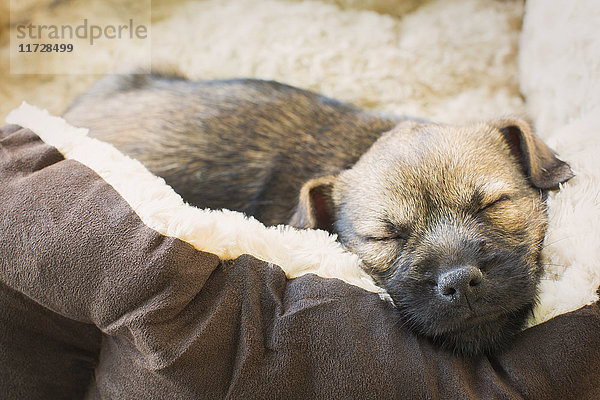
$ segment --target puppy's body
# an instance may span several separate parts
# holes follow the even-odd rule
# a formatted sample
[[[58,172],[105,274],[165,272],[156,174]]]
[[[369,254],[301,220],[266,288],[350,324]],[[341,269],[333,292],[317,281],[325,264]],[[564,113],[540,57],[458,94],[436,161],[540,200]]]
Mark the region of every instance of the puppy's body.
[[[233,80],[192,82],[173,76],[132,75],[105,77],[71,107],[64,117],[72,124],[91,128],[90,135],[111,143],[123,152],[139,160],[151,171],[162,178],[190,204],[201,207],[230,209],[250,214],[269,226],[288,222],[296,205],[300,188],[309,179],[338,172],[352,166],[379,136],[396,125],[397,121],[377,116],[322,96],[275,82],[255,80]]]
[[[153,172],[162,177],[188,202],[200,207],[225,208],[242,211],[269,225],[287,223],[302,228],[321,228],[337,233],[342,244],[360,256],[368,272],[389,292],[404,321],[412,330],[464,355],[493,351],[505,344],[522,326],[535,303],[541,267],[539,259],[546,226],[544,192],[571,178],[572,170],[532,133],[527,123],[513,118],[463,126],[450,126],[400,118],[378,116],[316,94],[274,82],[251,80],[192,82],[169,76],[106,77],[74,104],[64,117],[72,124],[90,128],[91,135],[114,144],[119,149],[143,162]]]

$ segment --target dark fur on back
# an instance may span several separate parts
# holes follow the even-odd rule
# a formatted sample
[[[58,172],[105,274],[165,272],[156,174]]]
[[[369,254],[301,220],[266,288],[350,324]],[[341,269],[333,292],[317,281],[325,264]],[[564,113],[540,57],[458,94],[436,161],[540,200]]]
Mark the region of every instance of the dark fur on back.
[[[271,81],[244,79],[192,82],[174,74],[109,76],[99,81],[92,89],[75,101],[64,117],[75,126],[91,127],[90,135],[113,144],[121,151],[139,160],[151,171],[162,178],[190,204],[200,207],[233,209],[254,216],[268,225],[282,224],[288,221],[297,202],[297,195],[303,183],[313,177],[338,172],[353,165],[381,134],[396,125],[397,120],[381,117],[314,93]]]

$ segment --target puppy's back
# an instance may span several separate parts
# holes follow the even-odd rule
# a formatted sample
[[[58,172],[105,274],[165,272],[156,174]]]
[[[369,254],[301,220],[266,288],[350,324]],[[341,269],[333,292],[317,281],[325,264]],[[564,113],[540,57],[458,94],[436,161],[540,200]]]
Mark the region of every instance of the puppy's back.
[[[255,216],[267,224],[285,223],[290,216],[301,184],[312,177],[337,172],[352,165],[382,133],[392,128],[398,121],[363,112],[356,108],[314,93],[271,81],[248,79],[205,81],[190,81],[180,76],[168,74],[136,75],[107,75],[76,100],[65,114],[65,119],[74,125],[90,128],[90,135],[113,144],[121,151],[139,160],[152,172],[164,178],[188,203],[201,207],[234,209]]]

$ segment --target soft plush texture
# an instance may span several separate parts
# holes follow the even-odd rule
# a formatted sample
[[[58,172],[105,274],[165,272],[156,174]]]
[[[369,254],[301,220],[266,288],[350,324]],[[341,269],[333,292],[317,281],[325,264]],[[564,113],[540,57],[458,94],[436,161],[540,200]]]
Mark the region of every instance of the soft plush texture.
[[[600,36],[597,31],[600,21],[600,3],[590,0],[562,3],[556,7],[549,7],[545,0],[527,0],[526,5],[526,15],[520,40],[519,79],[521,90],[526,98],[527,111],[534,117],[542,136],[547,136],[569,123],[589,115],[598,116],[600,109]],[[593,138],[587,138],[587,143]]]
[[[88,130],[71,126],[62,119],[51,115],[25,103],[9,115],[7,121],[33,130],[47,143],[57,148],[66,158],[76,160],[90,167],[115,189],[136,212],[147,226],[166,236],[176,237],[191,244],[199,250],[212,253],[224,260],[234,259],[243,254],[250,254],[257,258],[280,266],[290,279],[309,273],[314,273],[324,277],[335,277],[367,290],[378,293],[383,291],[374,284],[370,276],[363,271],[357,256],[345,251],[341,245],[335,241],[336,237],[320,230],[297,230],[288,226],[266,227],[253,218],[247,218],[242,213],[225,210],[203,210],[184,204],[180,196],[165,184],[164,180],[151,174],[137,161],[123,155],[111,145],[86,136]]]
[[[108,152],[98,156],[64,159],[62,153],[75,155],[93,140],[65,130],[74,140],[57,149],[44,142],[32,131],[13,124],[0,129],[0,213],[0,302],[0,384],[7,399],[86,398],[90,399],[303,398],[409,398],[414,399],[481,398],[594,399],[600,395],[598,363],[600,359],[600,304],[590,305],[524,331],[507,350],[491,356],[462,359],[413,335],[400,324],[395,309],[377,295],[336,279],[324,279],[310,273],[289,281],[284,269],[246,254],[233,258],[207,253],[175,237],[166,236],[147,226],[140,217],[148,211],[137,212],[102,176],[112,176],[123,164],[124,155]],[[58,143],[57,135],[47,133],[64,124],[26,105],[8,119],[17,120],[27,114],[46,124],[33,123],[46,141]],[[222,228],[209,224],[200,231],[199,242]],[[142,178],[139,183],[168,187],[145,171],[152,183]],[[198,212],[196,224],[213,217],[211,212]],[[157,206],[155,212],[170,212]]]
[[[551,194],[549,202],[550,223],[544,249],[546,274],[542,282],[541,302],[536,311],[536,321],[542,321],[598,299],[593,289],[600,285],[600,204],[600,162],[598,158],[600,151],[600,37],[597,33],[597,27],[600,23],[600,3],[592,0],[565,3],[557,7],[548,7],[547,1],[529,0],[526,5],[522,34],[520,38],[519,69],[519,83],[526,100],[527,111],[536,123],[538,134],[573,167],[576,177],[563,186],[560,192]]]
[[[421,1],[422,6],[400,16],[372,12],[391,8],[389,0],[364,1],[356,8],[344,8],[343,3],[360,4],[352,0],[302,1],[268,0],[208,0],[204,1],[152,1],[152,61],[155,66],[174,66],[193,79],[247,77],[275,79],[365,107],[448,122],[462,122],[522,111],[523,103],[519,95],[517,76],[517,46],[523,6],[521,0],[493,1],[471,0],[445,0]],[[0,51],[0,75],[2,79],[0,106],[1,120],[24,100],[60,115],[73,98],[93,82],[96,77],[83,75],[45,76],[21,76],[8,74],[8,35],[3,35],[6,41]],[[82,64],[101,64],[108,70],[134,68],[136,63],[136,49],[124,48],[119,43],[97,44],[94,52],[75,61]],[[77,24],[90,8],[88,0],[72,0],[56,3],[49,9],[39,8],[34,12],[24,6],[23,14],[44,23]],[[126,14],[135,2],[120,2],[118,7],[107,1],[105,7],[96,7],[94,19],[99,24],[109,22],[112,14]],[[400,1],[398,11],[406,11],[405,2]]]
[[[598,126],[593,107],[600,107],[598,65],[600,59],[599,40],[594,33],[600,13],[598,2],[586,0],[556,8],[539,1],[521,1],[441,0],[400,2],[396,9],[389,0],[358,2],[352,0],[294,1],[207,0],[197,1],[153,2],[152,31],[153,64],[158,67],[174,67],[193,79],[247,76],[272,79],[314,90],[363,107],[446,122],[462,122],[514,113],[529,113],[538,127],[538,133],[574,167],[577,177],[549,199],[551,216],[545,259],[547,274],[543,282],[542,300],[532,324],[598,300],[594,288],[600,286],[600,274],[594,260],[598,260],[600,244],[596,230],[600,219],[600,210],[594,198],[600,190],[598,164],[595,160]],[[0,115],[5,115],[25,100],[59,115],[71,100],[96,78],[89,76],[28,76],[8,75],[8,63],[0,65],[2,77]],[[77,23],[88,4],[81,0],[71,0],[43,8],[23,2],[13,13],[20,18],[54,18],[63,23]],[[98,46],[93,57],[83,57],[78,61],[123,70],[136,65],[136,51],[119,46],[105,48]],[[133,9],[135,5],[124,2],[115,8],[108,4],[96,12],[97,21],[110,21],[111,15]],[[578,132],[576,141],[566,123],[584,116],[586,129]]]
[[[339,248],[332,237],[317,231],[298,233],[286,228],[269,230],[234,213],[191,210],[170,190],[153,190],[163,183],[130,160],[124,169],[144,178],[137,187],[119,184],[119,174],[101,165],[122,159],[113,149],[91,154],[88,146],[107,147],[91,142],[82,132],[25,105],[8,120],[30,128],[58,152],[46,149],[51,164],[62,169],[53,182],[66,181],[83,173],[90,180],[72,188],[90,202],[97,194],[103,204],[106,193],[121,206],[114,214],[98,206],[98,217],[105,221],[133,211],[140,217],[133,232],[182,238],[178,245],[195,254],[184,242],[233,262],[235,274],[226,273],[221,278],[254,273],[258,283],[274,268],[279,286],[284,272],[299,289],[292,298],[310,310],[321,310],[321,301],[351,293],[366,302],[346,319],[342,314],[329,322],[339,328],[327,335],[337,359],[323,361],[320,342],[307,353],[304,375],[317,365],[340,361],[367,369],[374,366],[363,363],[392,346],[407,346],[408,353],[389,355],[398,366],[404,354],[423,361],[435,353],[435,365],[412,363],[403,376],[386,375],[377,381],[422,379],[412,388],[426,398],[598,398],[596,378],[591,372],[600,363],[596,349],[598,287],[600,283],[600,202],[600,142],[597,135],[600,130],[600,37],[595,33],[600,15],[600,4],[593,0],[583,0],[551,8],[542,0],[519,1],[438,0],[404,3],[394,12],[388,0],[355,1],[210,0],[202,1],[153,2],[152,46],[154,66],[173,66],[194,79],[246,76],[275,79],[319,92],[367,108],[447,122],[461,122],[513,113],[528,113],[538,128],[538,134],[572,166],[577,176],[549,197],[550,225],[543,254],[546,273],[541,284],[540,303],[530,324],[546,323],[524,331],[510,351],[499,358],[468,364],[436,351],[402,331],[391,330],[390,313],[372,282],[358,267],[358,259]],[[14,361],[38,350],[40,330],[56,339],[36,372],[44,384],[70,384],[58,371],[69,371],[78,382],[86,381],[98,359],[102,334],[131,351],[122,357],[154,372],[148,375],[168,388],[173,376],[156,371],[155,350],[163,353],[162,335],[149,348],[146,331],[125,339],[89,317],[67,312],[33,295],[30,272],[22,274],[21,286],[3,286],[5,327],[19,327],[30,334],[12,337],[13,329],[5,328],[1,343],[15,343],[3,361]],[[0,118],[26,100],[59,115],[73,98],[97,78],[90,76],[9,76],[7,27],[0,28]],[[79,61],[124,69],[135,66],[135,50],[116,46]],[[87,2],[74,0],[36,9],[36,15],[55,15],[66,23],[78,22]],[[17,229],[26,232],[25,223],[36,225],[35,214],[45,219],[52,208],[44,203],[69,196],[43,180],[36,182],[41,193],[47,191],[37,212]],[[99,243],[88,233],[78,252],[70,248],[82,267]],[[373,327],[350,338],[334,338],[362,317]],[[355,360],[339,342],[357,340],[372,347]],[[343,379],[376,379],[365,375],[333,375],[333,366],[325,376],[350,393],[357,388],[343,385]],[[8,273],[22,254],[4,246],[2,273]],[[190,383],[199,371],[182,376],[176,388],[199,396],[199,388]],[[240,286],[242,293],[255,301],[262,284]],[[265,246],[250,232],[263,232],[269,242],[281,237],[280,246]],[[62,156],[81,161],[101,177],[82,171],[76,161],[60,161]],[[126,333],[138,320],[112,321]],[[6,367],[0,370],[6,383],[21,371],[15,365],[13,374]],[[306,335],[323,333],[302,331],[311,320],[311,312],[296,326]],[[48,258],[30,264],[42,277]],[[316,278],[309,272],[339,278],[351,285]],[[201,256],[198,263],[216,269],[212,256]],[[235,386],[216,379],[216,394]],[[313,299],[310,287],[323,284],[328,288]],[[107,22],[115,11],[108,4],[100,17]],[[254,325],[245,325],[230,321],[232,329],[260,329]],[[43,233],[29,238],[44,251]],[[121,265],[143,266],[134,254]],[[305,392],[323,397],[341,392],[317,392],[313,386]],[[290,385],[282,393],[295,393],[287,375],[276,375]],[[243,223],[247,231],[228,228],[233,221]],[[176,343],[193,343],[196,336],[183,336]],[[324,312],[311,329],[325,326]],[[45,128],[61,133],[60,137],[44,136]],[[179,316],[177,308],[168,308],[169,317]],[[245,251],[257,258],[238,260]],[[241,382],[234,374],[219,379]],[[241,354],[248,350],[242,345],[231,352]],[[35,311],[21,319],[19,310]],[[72,295],[91,289],[78,286]],[[59,289],[66,277],[55,277]],[[107,391],[117,397],[119,386]],[[15,379],[14,393],[23,388]],[[248,389],[231,389],[234,396]],[[332,314],[351,311],[333,308]],[[77,226],[81,220],[64,218]],[[66,300],[65,292],[52,295]],[[29,144],[34,147],[37,139],[32,135]],[[32,180],[25,179],[19,182],[26,187]],[[373,384],[369,393],[380,393]],[[96,221],[93,229],[105,229]],[[101,385],[113,385],[107,377]],[[228,365],[228,371],[243,371]],[[395,387],[405,393],[411,388]],[[107,189],[107,181],[117,192]]]

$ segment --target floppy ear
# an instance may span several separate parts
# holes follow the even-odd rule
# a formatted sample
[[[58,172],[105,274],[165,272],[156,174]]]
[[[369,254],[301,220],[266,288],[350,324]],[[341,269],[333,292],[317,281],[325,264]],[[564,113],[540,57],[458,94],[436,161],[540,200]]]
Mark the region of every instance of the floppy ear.
[[[495,121],[493,124],[499,129],[511,152],[518,160],[523,168],[525,174],[534,186],[541,189],[556,189],[560,183],[563,183],[575,176],[568,164],[557,158],[555,152],[552,150],[535,135],[530,125],[524,120],[517,118],[508,118]]]
[[[332,191],[336,178],[333,176],[325,176],[323,177],[315,178],[308,181],[303,185],[300,191],[298,203],[295,213],[290,220],[289,224],[296,227],[305,229],[310,228],[317,229],[321,229],[332,232],[334,219],[334,210],[332,198]]]

